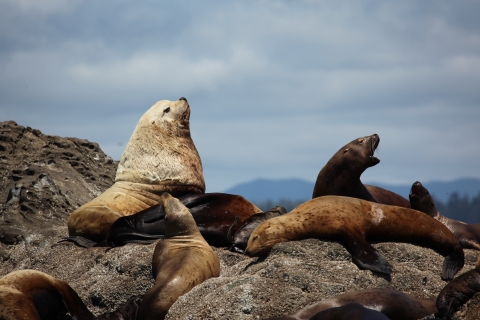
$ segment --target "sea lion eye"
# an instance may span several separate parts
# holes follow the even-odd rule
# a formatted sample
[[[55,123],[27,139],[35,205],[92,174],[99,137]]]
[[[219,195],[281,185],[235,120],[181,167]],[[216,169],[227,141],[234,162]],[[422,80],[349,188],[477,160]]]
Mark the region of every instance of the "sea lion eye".
[[[363,139],[359,139],[359,143],[363,143],[365,139],[361,138]]]
[[[170,111],[170,107],[166,107],[168,108],[164,109],[164,113],[168,113]]]
[[[343,154],[347,153],[348,152],[348,148],[344,150]]]

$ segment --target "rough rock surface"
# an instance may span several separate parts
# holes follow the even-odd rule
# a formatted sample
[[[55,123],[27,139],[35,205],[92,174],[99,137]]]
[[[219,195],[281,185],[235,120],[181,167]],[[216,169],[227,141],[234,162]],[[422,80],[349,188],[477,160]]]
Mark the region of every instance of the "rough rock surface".
[[[0,276],[19,269],[36,269],[66,281],[75,289],[91,311],[97,314],[115,310],[131,296],[144,293],[153,283],[151,276],[151,259],[155,245],[130,245],[109,250],[102,248],[80,248],[68,243],[57,243],[68,234],[66,224],[70,212],[99,194],[113,183],[117,163],[103,153],[97,144],[84,140],[43,135],[40,131],[22,127],[10,121],[0,124]],[[418,297],[436,296],[446,283],[440,279],[443,257],[431,250],[407,244],[383,243],[375,246],[393,266],[394,272],[390,278],[357,268],[344,248],[336,243],[311,239],[277,244],[266,258],[251,258],[219,248],[214,248],[221,261],[221,277],[208,280],[180,298],[171,308],[166,319],[261,319],[291,313],[311,303],[349,291],[379,287],[390,287]],[[454,319],[480,319],[480,294],[477,294],[461,311],[456,313]],[[479,253],[474,250],[466,250],[466,264],[459,274],[472,269]]]

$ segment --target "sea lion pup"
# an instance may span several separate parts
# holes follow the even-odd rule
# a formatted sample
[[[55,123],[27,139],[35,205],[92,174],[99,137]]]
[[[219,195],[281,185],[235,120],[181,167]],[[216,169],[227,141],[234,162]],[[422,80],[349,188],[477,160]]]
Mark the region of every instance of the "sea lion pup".
[[[155,284],[144,296],[137,319],[141,320],[152,319],[163,319],[171,306],[179,297],[189,291],[195,286],[210,278],[219,276],[220,270],[220,264],[218,258],[212,249],[202,237],[190,212],[178,199],[172,197],[166,192],[160,197],[165,211],[165,240],[159,240],[155,248],[152,263],[152,272],[155,278]]]
[[[190,108],[186,98],[181,98],[177,101],[163,100],[158,102],[147,111],[140,119],[128,143],[118,166],[114,185],[99,196],[91,201],[83,205],[72,213],[68,221],[69,236],[81,236],[97,242],[105,239],[108,230],[114,221],[120,217],[130,215],[141,211],[158,203],[160,196],[163,192],[170,192],[174,197],[189,193],[204,193],[205,185],[200,157],[191,138],[189,126]]]
[[[373,155],[379,144],[381,138],[376,134],[372,135],[358,138],[344,146],[332,156],[325,166],[321,169],[317,177],[312,196],[314,198],[326,195],[333,195],[353,197],[383,204],[394,205],[409,208],[410,204],[408,200],[401,196],[388,190],[379,187],[368,185],[363,185],[360,179],[361,174],[368,168],[374,166],[381,161]]]
[[[375,310],[369,309],[359,304],[355,303],[350,303],[339,307],[335,307],[321,311],[308,319],[311,320],[391,320],[382,313]]]
[[[416,298],[397,290],[389,288],[375,288],[349,292],[345,293],[319,302],[305,307],[291,315],[269,319],[272,320],[302,320],[309,319],[321,311],[336,307],[347,305],[351,303],[356,303],[366,308],[375,310],[380,312],[392,320],[413,320],[420,319],[433,314],[438,310],[435,303],[435,298]]]
[[[95,316],[88,310],[76,292],[65,282],[42,272],[34,270],[20,270],[9,273],[0,279],[0,319],[11,320],[33,320],[58,319],[68,313],[75,319],[90,320],[94,320]]]
[[[448,283],[441,291],[437,298],[436,303],[438,310],[436,316],[444,320],[450,319],[454,313],[460,309],[460,307],[473,297],[475,293],[480,292],[480,256],[478,257],[475,268],[462,274]]]
[[[264,212],[257,213],[251,216],[245,221],[239,227],[236,232],[232,232],[238,223],[239,217],[240,216],[236,216],[234,222],[229,229],[227,235],[228,240],[231,244],[228,249],[231,251],[235,251],[241,253],[245,253],[245,249],[247,245],[249,237],[255,228],[261,223],[271,218],[279,216],[288,212],[284,207],[276,206],[268,211]]]
[[[480,250],[480,224],[469,224],[456,220],[451,219],[441,215],[437,210],[433,199],[429,192],[420,182],[416,181],[411,187],[411,191],[409,195],[411,206],[414,209],[425,213],[444,224],[458,239],[463,248]]]
[[[434,250],[445,257],[442,272],[442,279],[451,279],[464,266],[464,253],[460,244],[453,234],[442,224],[436,220],[418,211],[407,208],[379,204],[355,198],[335,196],[323,196],[303,203],[287,214],[270,219],[262,223],[254,230],[249,239],[246,252],[250,256],[259,256],[267,254],[275,243],[310,238],[315,238],[340,242],[352,256],[352,260],[359,268],[387,274],[392,273],[392,266],[366,241],[375,242],[404,242],[429,248]]]

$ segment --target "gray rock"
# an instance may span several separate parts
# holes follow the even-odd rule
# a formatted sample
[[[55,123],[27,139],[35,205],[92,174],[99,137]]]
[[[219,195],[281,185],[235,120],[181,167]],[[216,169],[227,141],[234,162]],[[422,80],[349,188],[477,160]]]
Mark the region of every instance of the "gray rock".
[[[109,250],[102,248],[80,248],[68,243],[57,243],[68,234],[67,219],[72,211],[101,193],[113,183],[117,163],[103,153],[97,144],[85,140],[44,135],[39,130],[23,127],[10,120],[0,124],[0,276],[19,269],[36,269],[68,282],[78,293],[89,309],[97,315],[115,310],[132,296],[142,294],[152,286],[151,261],[155,245],[140,245],[132,244]],[[266,258],[252,258],[220,248],[214,248],[221,262],[221,276],[206,281],[178,299],[167,314],[167,319],[260,319],[292,313],[305,306],[348,291],[379,287],[394,288],[417,297],[437,296],[446,283],[440,279],[443,257],[431,250],[407,244],[383,243],[375,246],[393,266],[394,273],[389,277],[358,269],[345,249],[337,243],[311,239],[277,244]],[[480,319],[480,295],[476,295],[453,319]],[[466,263],[460,274],[473,268],[479,252],[466,250]]]

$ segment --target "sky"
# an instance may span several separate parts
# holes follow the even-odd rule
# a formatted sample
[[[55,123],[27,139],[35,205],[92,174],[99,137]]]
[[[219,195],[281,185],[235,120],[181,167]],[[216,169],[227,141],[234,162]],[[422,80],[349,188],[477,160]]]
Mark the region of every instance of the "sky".
[[[237,184],[259,178],[276,179],[297,178],[314,181],[319,171],[335,152],[355,138],[377,133],[381,140],[377,154],[382,162],[362,174],[362,182],[375,181],[392,184],[410,184],[415,181],[450,180],[463,177],[480,177],[480,2],[467,0],[459,2],[437,0],[371,1],[304,1],[300,0],[250,1],[164,1],[0,0],[0,121],[12,120],[51,135],[82,138],[99,143],[103,151],[118,161],[140,116],[159,100],[175,100],[186,96],[191,108],[191,134],[201,158],[208,192],[223,191]]]

